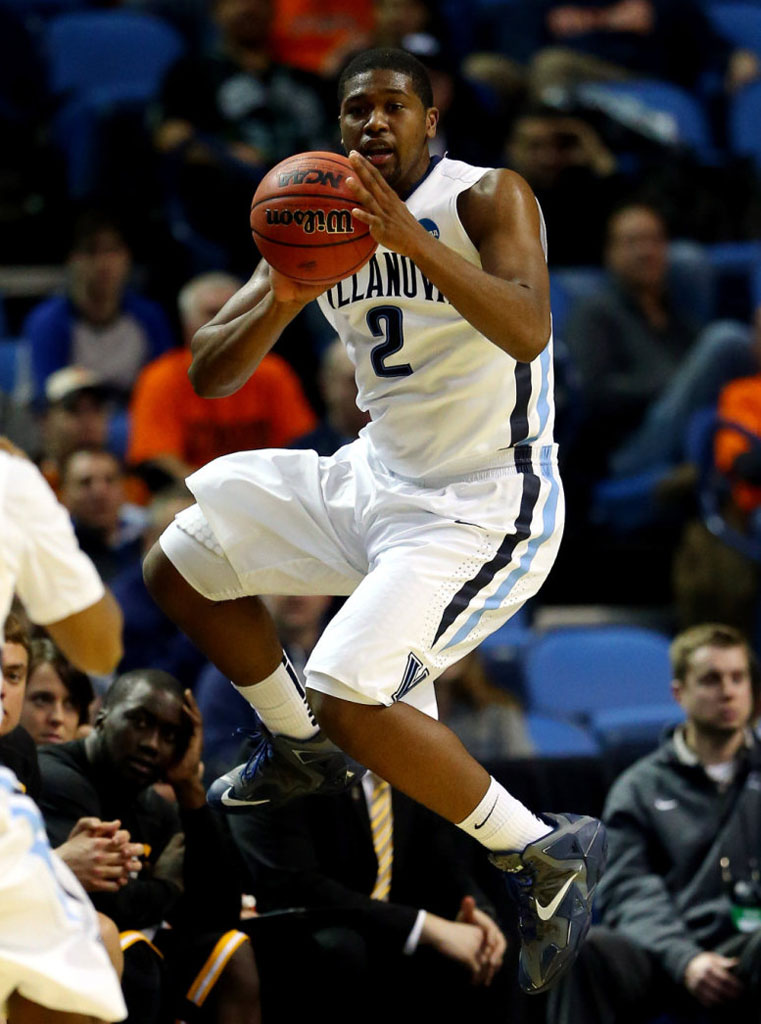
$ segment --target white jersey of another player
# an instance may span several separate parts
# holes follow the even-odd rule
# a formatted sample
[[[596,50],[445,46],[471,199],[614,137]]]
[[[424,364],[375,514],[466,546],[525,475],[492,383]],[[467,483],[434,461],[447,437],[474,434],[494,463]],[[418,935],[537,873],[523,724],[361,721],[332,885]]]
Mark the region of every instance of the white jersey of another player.
[[[0,1014],[6,998],[14,991],[43,1006],[113,1021],[123,1020],[127,1014],[119,981],[101,940],[98,920],[88,897],[71,871],[50,848],[40,813],[33,801],[21,793],[14,775],[0,765]]]
[[[477,332],[408,258],[381,247],[360,271],[331,288],[318,299],[320,307],[345,344],[356,369],[359,408],[369,412],[372,420],[362,431],[383,463],[396,475],[425,482],[506,465],[513,456],[509,450],[521,445],[552,446],[554,422],[552,336],[539,356],[530,363],[520,363]],[[429,171],[407,199],[405,204],[424,227],[469,262],[480,267],[480,257],[457,213],[458,196],[477,182],[488,170],[445,158],[432,160]],[[542,244],[546,255],[546,241],[542,219]]]

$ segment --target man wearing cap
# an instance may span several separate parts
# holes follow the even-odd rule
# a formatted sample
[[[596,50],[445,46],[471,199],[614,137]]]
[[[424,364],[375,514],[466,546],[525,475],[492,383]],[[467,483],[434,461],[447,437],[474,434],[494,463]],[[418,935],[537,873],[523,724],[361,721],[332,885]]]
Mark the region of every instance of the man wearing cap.
[[[109,413],[109,392],[95,372],[83,366],[66,366],[49,375],[45,382],[45,408],[42,424],[42,447],[39,459],[39,466],[49,484],[57,491],[60,485],[61,466],[70,453],[81,447],[104,447],[107,441]]]

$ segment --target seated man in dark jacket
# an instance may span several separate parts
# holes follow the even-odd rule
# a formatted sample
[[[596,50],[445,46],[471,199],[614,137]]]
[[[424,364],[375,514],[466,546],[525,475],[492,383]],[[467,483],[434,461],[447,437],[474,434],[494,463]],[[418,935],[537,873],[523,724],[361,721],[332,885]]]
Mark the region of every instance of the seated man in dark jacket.
[[[548,1019],[553,1024],[607,1024],[650,1020],[667,1009],[703,1021],[702,1007],[714,1008],[722,1020],[758,1021],[761,989],[761,884],[758,867],[761,850],[761,744],[749,727],[757,712],[759,680],[756,662],[744,637],[731,627],[710,624],[691,627],[675,638],[671,650],[674,695],[686,713],[686,721],[653,752],[629,768],[612,787],[603,816],[608,829],[610,860],[598,894],[603,926],[593,928],[574,968],[551,994]]]
[[[236,856],[225,825],[207,806],[199,772],[202,731],[201,717],[191,694],[174,677],[157,670],[141,669],[119,676],[108,691],[93,732],[85,738],[40,750],[40,764],[43,783],[41,805],[52,845],[58,845],[68,836],[75,821],[84,817],[119,820],[135,842],[144,843],[145,861],[142,871],[117,892],[93,894],[94,904],[118,924],[125,953],[124,989],[131,1020],[145,1023],[169,1018],[206,1020],[221,1024],[229,1020],[259,1022],[258,979],[248,938],[236,929],[242,900]],[[158,781],[170,782],[176,796],[176,808],[152,788]]]
[[[506,988],[514,972],[501,969],[506,940],[496,922],[479,907],[487,903],[469,865],[470,850],[456,829],[369,772],[363,782],[345,793],[316,800],[302,798],[275,809],[260,807],[229,819],[231,829],[251,873],[258,910],[266,912],[301,906],[301,963],[308,963],[316,976],[312,984],[330,992],[331,1017],[335,1024],[374,1024],[392,1019],[401,1024],[421,1020],[483,1019],[505,1013]],[[264,979],[264,1015],[267,1020],[267,984],[272,986],[283,950],[269,933],[267,942],[251,932]],[[304,942],[305,930],[313,943]]]

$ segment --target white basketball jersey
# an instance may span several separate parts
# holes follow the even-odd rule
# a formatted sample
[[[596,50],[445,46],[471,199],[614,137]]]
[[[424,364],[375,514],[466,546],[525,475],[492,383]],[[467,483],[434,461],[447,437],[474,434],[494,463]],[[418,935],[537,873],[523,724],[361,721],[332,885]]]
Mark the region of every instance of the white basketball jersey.
[[[516,445],[551,445],[554,415],[553,392],[552,337],[534,362],[521,364],[476,331],[408,258],[381,247],[359,272],[337,284],[319,298],[319,306],[344,343],[356,370],[359,408],[369,412],[372,419],[362,432],[387,468],[404,477],[424,481],[472,473],[509,463]],[[467,234],[457,212],[457,197],[481,178],[488,170],[445,158],[436,161],[405,202],[411,213],[436,237],[473,265],[481,267],[479,254]],[[542,220],[542,244],[547,250]]]

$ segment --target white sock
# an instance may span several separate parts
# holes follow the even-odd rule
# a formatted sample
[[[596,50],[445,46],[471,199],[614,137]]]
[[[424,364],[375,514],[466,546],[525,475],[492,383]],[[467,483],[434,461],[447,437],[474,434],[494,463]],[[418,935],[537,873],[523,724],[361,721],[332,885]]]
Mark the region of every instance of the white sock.
[[[538,839],[552,831],[552,827],[534,815],[519,801],[512,796],[492,776],[490,785],[484,797],[471,814],[457,825],[489,850],[498,852],[511,851],[522,851],[527,844]]]
[[[242,687],[234,686],[238,691],[255,710],[264,725],[272,732],[286,735],[298,739],[308,739],[315,735],[319,728],[306,699],[305,690],[285,653],[283,661],[270,676],[253,685]]]

